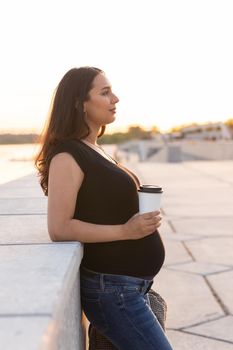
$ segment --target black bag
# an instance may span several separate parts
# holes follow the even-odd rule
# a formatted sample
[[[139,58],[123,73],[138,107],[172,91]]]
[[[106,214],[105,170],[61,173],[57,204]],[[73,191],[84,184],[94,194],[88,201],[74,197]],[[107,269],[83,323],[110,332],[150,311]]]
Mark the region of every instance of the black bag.
[[[165,324],[167,312],[167,305],[164,299],[157,293],[153,290],[151,288],[148,292],[149,299],[151,308],[156,317],[157,317],[158,321],[165,332]],[[90,324],[88,332],[89,336],[89,350],[117,350],[115,346],[111,344],[111,343],[106,337],[99,333],[95,327]]]

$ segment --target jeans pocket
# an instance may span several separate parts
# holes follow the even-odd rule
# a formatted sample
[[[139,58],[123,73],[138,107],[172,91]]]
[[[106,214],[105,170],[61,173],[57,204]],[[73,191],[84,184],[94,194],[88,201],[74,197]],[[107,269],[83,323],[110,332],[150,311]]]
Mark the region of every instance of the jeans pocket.
[[[121,298],[122,297],[127,300],[128,299],[133,299],[131,298],[135,299],[135,297],[140,296],[141,292],[140,289],[141,288],[137,286],[133,286],[127,285],[129,286],[122,286],[119,290]]]
[[[99,301],[99,295],[98,291],[90,288],[81,287],[81,298],[86,300],[93,301]]]
[[[103,312],[102,307],[100,302],[99,293],[92,290],[82,288],[81,291],[81,302],[82,308],[86,316],[90,323],[94,325],[100,332],[105,332],[108,328],[106,320]]]
[[[127,285],[126,286],[122,286],[121,288],[124,293],[140,293],[140,288],[139,286]]]
[[[118,290],[118,297],[121,301],[121,305],[123,309],[128,310],[132,310],[139,311],[143,308],[144,308],[146,303],[145,296],[141,291],[140,287],[136,286],[123,286],[125,287],[120,287]]]

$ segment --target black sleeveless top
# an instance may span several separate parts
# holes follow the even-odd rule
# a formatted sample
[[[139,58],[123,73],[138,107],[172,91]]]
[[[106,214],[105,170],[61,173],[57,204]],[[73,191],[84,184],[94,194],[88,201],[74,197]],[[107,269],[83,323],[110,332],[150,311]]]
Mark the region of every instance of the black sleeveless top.
[[[116,225],[126,223],[133,215],[139,211],[137,177],[119,164],[114,164],[102,156],[96,151],[81,141],[73,139],[61,142],[54,149],[53,155],[63,152],[67,152],[72,155],[84,173],[84,179],[77,195],[76,205],[73,218],[94,224],[107,225]],[[164,247],[158,231],[141,239],[133,240],[122,240],[110,242],[96,243],[84,243],[84,255],[82,261],[82,266],[94,271],[104,273],[126,275],[139,277],[146,276],[153,276],[157,274],[163,265],[165,254]]]

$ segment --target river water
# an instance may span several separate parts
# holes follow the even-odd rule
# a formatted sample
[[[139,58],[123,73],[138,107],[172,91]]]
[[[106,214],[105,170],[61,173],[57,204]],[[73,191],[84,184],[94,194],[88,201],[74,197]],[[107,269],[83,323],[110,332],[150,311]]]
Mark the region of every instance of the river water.
[[[15,144],[13,145],[0,145],[0,184],[8,182],[36,171],[33,162],[33,157],[35,156],[38,149],[38,144]]]
[[[34,173],[38,172],[34,165],[33,159],[37,153],[39,149],[39,144],[15,144],[13,145],[0,145],[0,185],[16,179],[34,172]],[[115,145],[105,145],[104,148],[106,152],[112,155],[115,149]]]

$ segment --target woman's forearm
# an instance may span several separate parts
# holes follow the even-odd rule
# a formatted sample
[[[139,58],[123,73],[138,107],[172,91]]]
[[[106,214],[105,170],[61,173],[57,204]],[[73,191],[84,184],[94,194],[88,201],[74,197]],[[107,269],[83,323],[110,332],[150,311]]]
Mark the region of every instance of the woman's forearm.
[[[71,219],[64,225],[62,230],[49,235],[53,241],[78,241],[84,243],[107,242],[128,239],[124,235],[124,225],[101,225],[89,223],[79,220],[75,219]]]
[[[123,240],[131,240],[140,239],[155,232],[161,223],[160,211],[156,211],[142,214],[137,213],[130,218],[126,223],[118,225],[102,225],[90,223],[75,219],[59,220],[57,217],[56,220],[50,220],[48,215],[48,227],[50,238],[54,241],[78,241],[82,243],[88,243],[109,242]]]

